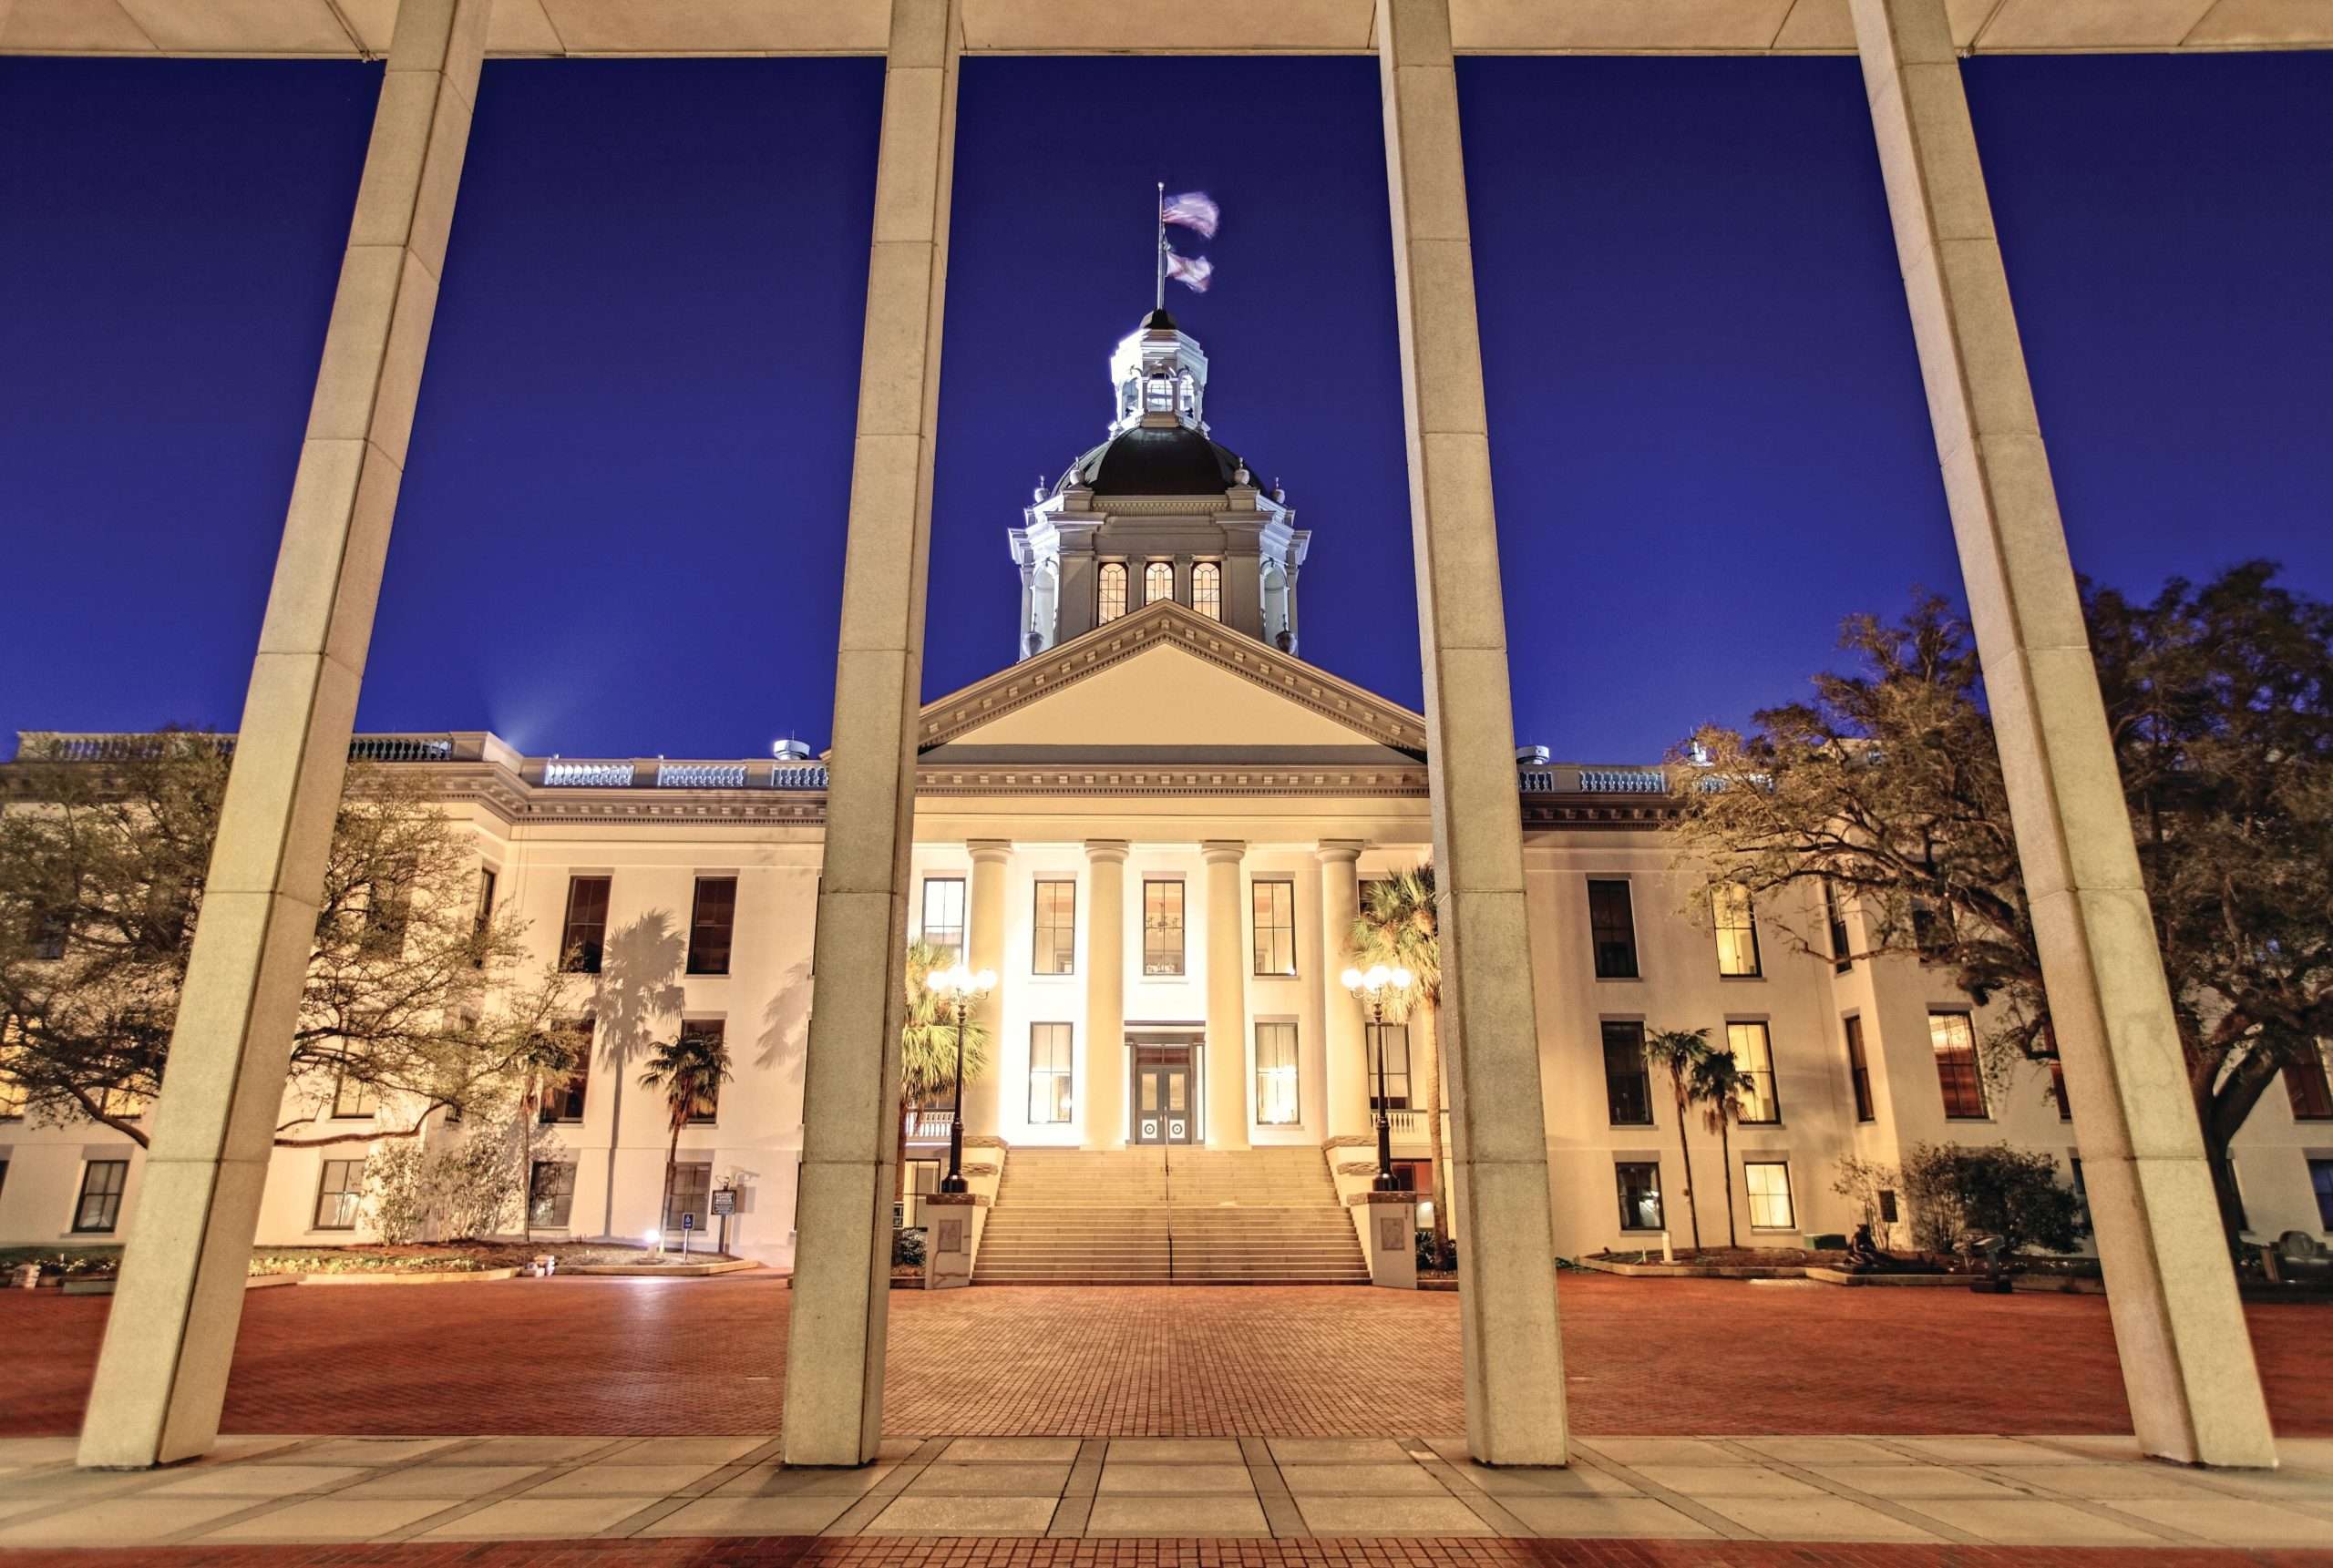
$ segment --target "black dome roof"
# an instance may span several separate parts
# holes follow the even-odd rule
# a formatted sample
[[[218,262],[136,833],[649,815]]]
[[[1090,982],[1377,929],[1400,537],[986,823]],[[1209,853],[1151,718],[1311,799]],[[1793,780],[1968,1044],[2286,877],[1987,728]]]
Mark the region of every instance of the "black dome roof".
[[[1058,490],[1083,484],[1099,495],[1218,495],[1230,488],[1242,461],[1238,455],[1191,428],[1147,429],[1138,427],[1125,431],[1079,457],[1054,487]]]

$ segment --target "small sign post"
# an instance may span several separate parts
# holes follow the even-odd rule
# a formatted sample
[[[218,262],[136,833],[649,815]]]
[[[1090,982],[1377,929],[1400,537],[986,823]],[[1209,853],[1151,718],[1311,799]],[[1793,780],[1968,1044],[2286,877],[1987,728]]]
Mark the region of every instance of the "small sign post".
[[[696,1216],[694,1211],[685,1211],[683,1215],[683,1258],[688,1257],[691,1234],[694,1228]]]
[[[729,1218],[735,1213],[736,1191],[730,1185],[713,1190],[711,1196],[711,1213],[720,1220],[718,1251],[726,1255],[729,1237]]]

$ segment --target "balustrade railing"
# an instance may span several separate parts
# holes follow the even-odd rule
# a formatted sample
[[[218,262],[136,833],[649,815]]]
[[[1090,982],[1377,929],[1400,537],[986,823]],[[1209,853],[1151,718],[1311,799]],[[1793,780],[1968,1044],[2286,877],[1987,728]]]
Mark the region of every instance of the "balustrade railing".
[[[552,760],[544,764],[542,782],[548,787],[627,788],[632,786],[636,774],[635,764],[628,762],[570,762]]]

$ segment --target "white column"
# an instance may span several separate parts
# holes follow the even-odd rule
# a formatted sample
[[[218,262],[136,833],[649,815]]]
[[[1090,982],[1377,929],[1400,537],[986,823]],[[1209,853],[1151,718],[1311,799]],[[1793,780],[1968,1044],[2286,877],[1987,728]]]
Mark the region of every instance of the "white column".
[[[2273,1466],[2274,1443],[2186,1081],[2179,1041],[2022,352],[1944,0],[1854,0],[1853,13],[1903,275],[2070,1100],[2080,1129],[2085,1179],[2133,1419],[2144,1451],[2187,1463]]]
[[[1314,984],[1320,988],[1324,1017],[1323,1039],[1328,1132],[1331,1137],[1365,1134],[1370,1129],[1363,1015],[1360,1004],[1338,979],[1342,970],[1351,963],[1350,937],[1358,914],[1357,861],[1362,846],[1356,841],[1323,841],[1316,846],[1323,958],[1316,967]]]
[[[983,999],[974,1011],[987,1038],[987,1069],[963,1085],[964,1126],[969,1133],[996,1136],[1001,1131],[1001,1085],[1008,1049],[1001,1030],[1002,989],[1011,982],[1004,975],[1005,926],[1008,918],[1006,887],[1012,845],[1004,840],[972,840],[967,845],[973,864],[968,895],[968,965],[975,970],[987,969],[999,974],[999,986]]]
[[[125,1260],[84,1423],[78,1461],[90,1467],[139,1468],[201,1455],[216,1437],[334,823],[478,83],[490,0],[406,0],[396,22],[252,675]]]
[[[870,1461],[879,1449],[890,1256],[889,1208],[899,1141],[898,1094],[906,920],[932,468],[961,25],[954,0],[892,0],[846,550],[824,863],[805,1091],[805,1142],[797,1208],[797,1245],[782,1429],[785,1463],[845,1467]]]
[[[1567,1459],[1565,1390],[1557,1319],[1549,1182],[1522,859],[1506,651],[1448,0],[1378,0],[1376,20],[1386,138],[1437,869],[1442,894],[1443,1036],[1448,1053],[1455,1151],[1474,1236],[1499,1238],[1495,1245],[1461,1247],[1462,1339],[1470,1453],[1487,1464],[1559,1464]]]
[[[1082,1109],[1083,1142],[1086,1148],[1107,1149],[1124,1145],[1127,1125],[1124,1003],[1125,897],[1124,871],[1129,847],[1125,840],[1094,840],[1085,845],[1089,866],[1086,914],[1084,1082],[1076,1088]]]
[[[1243,842],[1210,841],[1201,845],[1207,880],[1206,1017],[1207,1026],[1207,1144],[1216,1148],[1245,1149],[1249,1146],[1249,1086],[1250,1082],[1245,1000],[1248,966],[1241,907]]]

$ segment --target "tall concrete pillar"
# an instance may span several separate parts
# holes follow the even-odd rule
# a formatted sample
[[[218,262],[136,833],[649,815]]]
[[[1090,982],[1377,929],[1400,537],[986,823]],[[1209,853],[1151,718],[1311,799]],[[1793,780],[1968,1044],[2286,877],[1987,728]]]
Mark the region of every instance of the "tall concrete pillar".
[[[1901,266],[2070,1100],[2080,1129],[2085,1179],[2135,1431],[2147,1453],[2186,1462],[2260,1467],[2276,1462],[2272,1436],[2186,1082],[2183,1057],[2108,731],[1944,0],[1853,0],[1853,14]]]
[[[1567,1460],[1565,1388],[1557,1331],[1549,1184],[1524,883],[1506,651],[1448,0],[1377,0],[1376,17],[1391,201],[1436,862],[1442,895],[1443,1037],[1450,1064],[1454,1148],[1475,1235],[1500,1237],[1498,1245],[1461,1248],[1462,1337],[1469,1452],[1493,1464],[1560,1464]]]
[[[805,1137],[797,1213],[798,1236],[782,1429],[786,1464],[852,1467],[873,1460],[879,1441],[890,1254],[889,1213],[899,1130],[897,1109],[917,721],[961,26],[956,0],[891,0],[845,564],[827,816],[805,1088]]]
[[[1005,895],[1011,844],[1002,840],[975,840],[968,842],[972,866],[968,901],[967,964],[976,971],[985,968],[999,974],[999,986],[982,999],[974,1012],[988,1039],[987,1069],[963,1084],[965,1128],[971,1133],[995,1135],[1001,1132],[1001,1086],[1008,1043],[1001,1036],[1002,992],[1005,984],[1003,953],[1008,916]]]
[[[1363,1013],[1360,1003],[1338,979],[1351,961],[1350,937],[1358,914],[1357,861],[1362,846],[1357,841],[1322,841],[1315,849],[1319,875],[1321,942],[1324,951],[1313,980],[1322,993],[1328,1134],[1333,1136],[1365,1134],[1371,1128]]]
[[[1207,880],[1206,1016],[1207,1143],[1210,1147],[1242,1149],[1249,1146],[1249,1060],[1245,1001],[1249,957],[1245,949],[1241,868],[1246,845],[1236,841],[1208,841],[1201,845]]]
[[[1085,1082],[1076,1089],[1081,1098],[1084,1146],[1094,1150],[1123,1146],[1127,1128],[1124,1003],[1125,900],[1124,871],[1129,847],[1125,840],[1093,840],[1085,845],[1088,860],[1086,935]]]
[[[490,0],[406,0],[396,22],[259,642],[132,1227],[82,1430],[80,1464],[135,1469],[198,1456],[215,1440],[350,738],[477,89]]]

